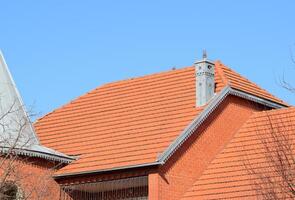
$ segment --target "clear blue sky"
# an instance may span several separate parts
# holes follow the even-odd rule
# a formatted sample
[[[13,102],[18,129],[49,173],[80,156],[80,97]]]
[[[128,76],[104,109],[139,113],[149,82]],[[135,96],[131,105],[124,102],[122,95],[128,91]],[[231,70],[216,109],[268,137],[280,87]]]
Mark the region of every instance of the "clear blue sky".
[[[0,46],[27,105],[34,105],[34,111],[44,114],[60,106],[94,88],[105,83],[167,70],[174,66],[178,68],[191,65],[196,59],[201,57],[202,49],[206,48],[209,56],[213,60],[218,59],[254,82],[290,103],[295,104],[294,95],[281,89],[276,80],[286,74],[287,79],[295,84],[295,65],[291,62],[290,49],[295,50],[295,0],[267,0],[263,1],[253,0],[241,1],[217,0],[213,1],[201,0],[152,0],[144,1],[136,0],[98,1],[52,0],[32,1],[0,0],[1,10]]]

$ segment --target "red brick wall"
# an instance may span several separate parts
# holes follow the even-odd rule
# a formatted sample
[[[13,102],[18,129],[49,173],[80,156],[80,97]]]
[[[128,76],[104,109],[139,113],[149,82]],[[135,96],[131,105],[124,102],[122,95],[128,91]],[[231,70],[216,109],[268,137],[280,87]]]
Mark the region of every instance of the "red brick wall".
[[[53,171],[48,169],[51,169],[55,164],[42,159],[19,158],[15,161],[5,161],[6,164],[1,165],[0,174],[3,175],[3,171],[10,171],[11,173],[8,179],[16,183],[26,198],[32,200],[58,200],[60,196],[60,188],[58,184],[53,180],[52,175]],[[8,170],[10,165],[12,170]]]
[[[261,106],[239,98],[230,96],[224,101],[198,129],[168,161],[166,164],[159,169],[159,173],[150,175],[149,180],[149,186],[153,188],[149,190],[149,195],[151,200],[161,199],[162,200],[177,200],[181,198],[183,194],[187,191],[206,168],[213,159],[224,147],[242,125],[249,117],[253,111],[264,109]],[[154,188],[158,184],[158,189]]]

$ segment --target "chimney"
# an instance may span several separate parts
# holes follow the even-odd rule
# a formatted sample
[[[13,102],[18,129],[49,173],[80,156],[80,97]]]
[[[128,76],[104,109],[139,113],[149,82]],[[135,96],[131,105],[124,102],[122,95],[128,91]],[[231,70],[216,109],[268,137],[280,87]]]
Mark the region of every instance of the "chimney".
[[[214,63],[208,60],[207,59],[207,55],[206,51],[203,51],[203,59],[195,62],[194,67],[195,65],[196,75],[196,105],[197,107],[202,106],[208,103],[209,100],[213,97],[215,88],[215,81],[214,77],[215,71],[215,67]]]

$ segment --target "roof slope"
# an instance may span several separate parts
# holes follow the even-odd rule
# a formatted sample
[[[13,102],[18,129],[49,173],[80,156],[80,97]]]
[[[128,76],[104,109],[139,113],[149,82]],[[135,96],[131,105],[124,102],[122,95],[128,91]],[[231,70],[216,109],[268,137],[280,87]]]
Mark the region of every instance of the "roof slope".
[[[45,158],[47,159],[61,161],[67,163],[74,159],[60,153],[53,150],[40,145],[38,138],[35,132],[32,124],[28,116],[24,105],[21,97],[2,54],[0,50],[0,120],[1,124],[0,135],[0,153],[6,153],[11,150],[19,154]]]
[[[1,135],[0,145],[8,147],[14,146],[21,147],[39,143],[37,136],[34,131],[31,123],[30,123],[26,112],[20,95],[4,59],[3,55],[0,52],[0,90],[1,98],[0,105],[1,109],[0,112],[1,118],[1,122],[7,126],[8,130],[1,129]],[[19,135],[20,125],[21,124],[24,126],[23,131]]]
[[[256,84],[247,79],[231,69],[221,63],[222,62],[217,61],[215,65],[216,65],[216,69],[220,72],[221,76],[222,79],[225,84],[230,86],[232,88],[249,93],[256,96],[266,99],[267,99],[280,104],[287,105],[286,103],[271,94],[265,90],[261,88]]]
[[[146,164],[155,162],[157,158],[179,135],[198,114],[203,108],[195,108],[195,67],[187,67],[184,68],[128,80],[111,83],[101,86],[38,120],[35,125],[36,130],[42,143],[47,146],[58,150],[69,155],[80,155],[79,160],[64,168],[58,173],[62,174],[86,172],[97,170],[105,170],[115,168]],[[216,91],[218,92],[227,85],[228,79],[233,81],[235,76],[240,81],[249,88],[250,91],[257,91],[262,98],[269,97],[270,100],[282,103],[277,99],[242,77],[231,71],[220,63],[216,64]]]
[[[293,145],[295,144],[295,107],[290,107],[277,110],[265,111],[254,113],[233,138],[211,163],[198,180],[194,184],[192,188],[188,190],[182,199],[184,200],[199,199],[256,199],[255,188],[252,187],[256,184],[253,182],[260,183],[259,175],[263,174],[274,178],[274,169],[270,166],[268,158],[274,155],[275,144],[278,144],[275,138],[281,138],[280,141],[286,143]],[[252,170],[259,174],[257,175],[253,175]],[[271,151],[267,151],[266,148],[271,149]],[[264,187],[262,183],[260,187]],[[271,185],[267,184],[267,188]],[[289,138],[286,140],[282,138]]]

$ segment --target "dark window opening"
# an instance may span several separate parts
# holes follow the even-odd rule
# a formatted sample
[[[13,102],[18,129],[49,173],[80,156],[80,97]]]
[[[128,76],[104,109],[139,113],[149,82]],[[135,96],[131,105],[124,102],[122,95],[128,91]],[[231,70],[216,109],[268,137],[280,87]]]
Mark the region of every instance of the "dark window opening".
[[[12,182],[6,182],[1,186],[0,191],[0,199],[3,200],[16,200],[17,198],[18,189],[17,185]]]
[[[120,200],[148,200],[148,180],[147,176],[143,176],[139,177],[135,177],[115,180],[104,181],[89,183],[83,183],[75,185],[71,185],[62,187],[63,191],[61,194],[61,200]]]

